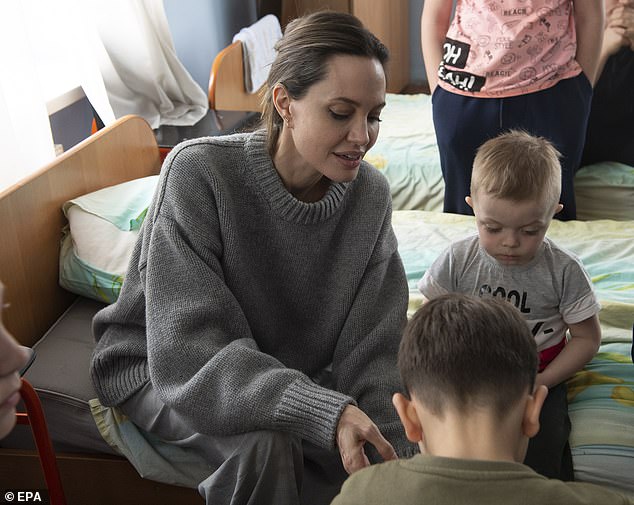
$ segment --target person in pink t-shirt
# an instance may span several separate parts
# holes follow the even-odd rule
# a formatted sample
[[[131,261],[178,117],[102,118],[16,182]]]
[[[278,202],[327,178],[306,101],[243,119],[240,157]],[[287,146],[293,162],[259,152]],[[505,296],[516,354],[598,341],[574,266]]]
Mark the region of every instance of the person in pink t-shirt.
[[[557,217],[564,220],[576,218],[573,182],[575,172],[579,167],[592,95],[592,87],[597,69],[603,30],[603,4],[602,0],[445,0],[425,0],[421,21],[421,40],[424,60],[431,92],[434,120],[445,186],[444,212],[473,214],[465,199],[469,192],[472,164],[476,149],[487,140],[504,131],[519,129],[549,139],[562,155],[562,211]]]

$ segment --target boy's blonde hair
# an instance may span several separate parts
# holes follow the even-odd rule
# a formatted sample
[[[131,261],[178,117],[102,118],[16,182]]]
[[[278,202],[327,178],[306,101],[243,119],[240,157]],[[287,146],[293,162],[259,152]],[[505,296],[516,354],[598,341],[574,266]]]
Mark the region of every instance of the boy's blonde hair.
[[[485,194],[498,198],[516,201],[536,200],[546,205],[554,205],[559,202],[561,190],[561,173],[560,154],[550,141],[542,137],[538,137],[521,130],[511,130],[485,142],[477,151],[474,161],[470,189],[472,198],[479,194]]]

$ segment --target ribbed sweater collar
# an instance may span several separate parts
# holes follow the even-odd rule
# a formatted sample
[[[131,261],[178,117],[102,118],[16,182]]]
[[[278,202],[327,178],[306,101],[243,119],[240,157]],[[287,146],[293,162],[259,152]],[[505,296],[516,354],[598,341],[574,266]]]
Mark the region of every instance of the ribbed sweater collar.
[[[246,143],[245,148],[250,165],[247,169],[262,192],[263,197],[270,203],[272,209],[287,221],[302,224],[314,224],[325,221],[335,214],[340,206],[349,183],[331,183],[327,192],[321,200],[311,203],[302,202],[293,196],[285,187],[272,161],[267,149],[267,139],[265,130],[258,130],[250,135]]]

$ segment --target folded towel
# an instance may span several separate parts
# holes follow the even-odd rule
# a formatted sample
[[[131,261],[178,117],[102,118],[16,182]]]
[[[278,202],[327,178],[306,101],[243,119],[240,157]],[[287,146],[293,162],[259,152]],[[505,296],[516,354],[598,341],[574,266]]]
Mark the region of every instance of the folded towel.
[[[248,93],[256,93],[266,81],[270,67],[275,57],[275,44],[282,36],[281,28],[278,20],[276,16],[270,14],[265,16],[252,25],[246,28],[242,28],[233,38],[233,42],[238,40],[242,42],[243,46],[243,52],[245,83],[245,88]]]

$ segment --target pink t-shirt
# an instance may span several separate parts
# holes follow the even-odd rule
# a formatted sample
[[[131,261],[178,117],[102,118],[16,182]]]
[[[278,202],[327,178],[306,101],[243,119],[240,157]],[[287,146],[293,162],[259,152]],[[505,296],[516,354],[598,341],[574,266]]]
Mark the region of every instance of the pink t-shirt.
[[[500,1],[458,0],[454,16],[443,48],[444,54],[438,71],[439,85],[450,92],[477,97],[506,97],[535,92],[552,86],[560,80],[578,75],[582,70],[575,59],[576,49],[576,34],[571,0],[506,0]]]

